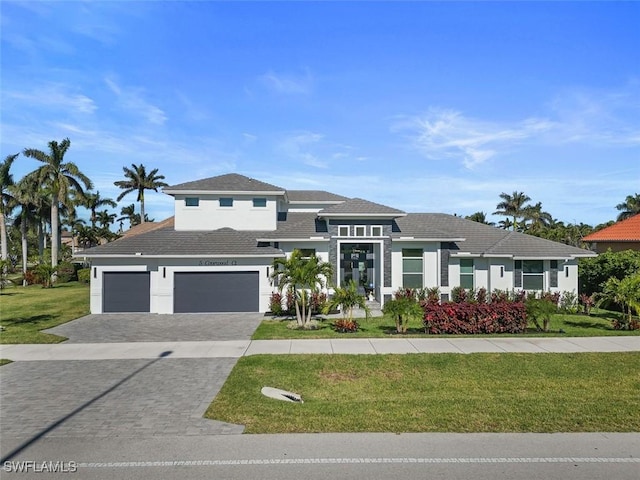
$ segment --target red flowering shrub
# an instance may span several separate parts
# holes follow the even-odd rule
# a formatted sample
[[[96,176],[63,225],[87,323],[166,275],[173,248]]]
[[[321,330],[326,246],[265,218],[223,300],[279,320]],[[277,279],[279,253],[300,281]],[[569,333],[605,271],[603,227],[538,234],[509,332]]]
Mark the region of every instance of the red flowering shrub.
[[[493,304],[475,303],[457,303],[433,304],[423,303],[425,332],[433,334],[480,334],[503,333],[521,333],[525,331],[527,324],[526,310],[523,302],[498,302]]]

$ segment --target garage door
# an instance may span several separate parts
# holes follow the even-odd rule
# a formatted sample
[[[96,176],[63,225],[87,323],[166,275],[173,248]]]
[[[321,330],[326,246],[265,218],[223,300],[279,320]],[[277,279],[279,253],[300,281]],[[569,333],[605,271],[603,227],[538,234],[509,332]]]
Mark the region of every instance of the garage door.
[[[174,276],[174,312],[181,313],[228,312],[259,312],[259,281],[258,272],[176,272]]]
[[[150,312],[150,276],[149,272],[103,272],[103,312],[107,313],[120,312]]]

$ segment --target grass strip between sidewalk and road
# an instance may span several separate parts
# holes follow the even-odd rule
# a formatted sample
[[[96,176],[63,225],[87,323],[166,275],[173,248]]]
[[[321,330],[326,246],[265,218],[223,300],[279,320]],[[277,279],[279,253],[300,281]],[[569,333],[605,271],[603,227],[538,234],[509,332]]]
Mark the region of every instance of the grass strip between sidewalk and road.
[[[4,329],[0,334],[0,344],[15,344],[58,343],[67,339],[61,336],[40,332],[40,330],[51,328],[89,314],[89,285],[76,282],[70,282],[57,285],[52,288],[43,288],[39,285],[7,287],[0,292],[0,324]]]
[[[246,425],[245,433],[368,432],[640,432],[640,352],[625,353],[527,354],[483,354],[331,355],[259,355],[240,358],[223,387],[205,414],[206,418]],[[263,396],[260,391],[265,385],[301,394],[304,404],[279,401]]]

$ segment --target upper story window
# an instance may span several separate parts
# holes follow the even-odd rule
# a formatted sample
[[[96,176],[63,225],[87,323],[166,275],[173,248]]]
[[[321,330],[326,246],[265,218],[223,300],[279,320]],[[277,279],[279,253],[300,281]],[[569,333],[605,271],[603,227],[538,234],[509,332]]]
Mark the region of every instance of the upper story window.
[[[195,207],[199,206],[199,198],[197,197],[186,197],[185,200],[185,206],[190,207]]]
[[[346,237],[350,236],[350,227],[346,225],[344,225],[338,227],[338,235],[342,237]]]
[[[382,226],[371,226],[371,236],[374,237],[378,237],[382,236],[383,231]]]
[[[227,197],[221,197],[219,200],[219,206],[222,207],[232,207],[233,205],[233,198]]]
[[[474,259],[460,259],[460,287],[472,290],[474,287]]]
[[[355,226],[355,236],[358,237],[362,237],[366,236],[366,227],[363,225],[359,225]]]
[[[265,198],[253,198],[253,207],[260,208],[266,207],[267,205],[267,199]]]

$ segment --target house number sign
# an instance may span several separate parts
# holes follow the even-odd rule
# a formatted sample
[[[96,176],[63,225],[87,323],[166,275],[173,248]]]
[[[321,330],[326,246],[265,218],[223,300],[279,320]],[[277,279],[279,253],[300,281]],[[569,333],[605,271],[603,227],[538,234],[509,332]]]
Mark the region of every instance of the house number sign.
[[[200,260],[198,264],[200,266],[235,266],[237,265],[237,261],[235,260]]]

